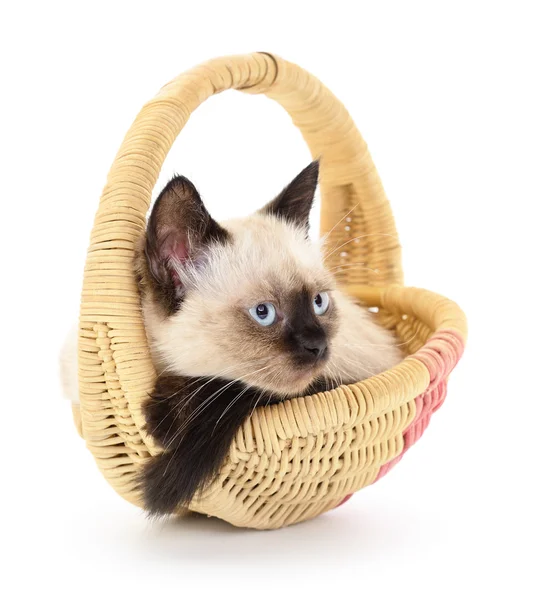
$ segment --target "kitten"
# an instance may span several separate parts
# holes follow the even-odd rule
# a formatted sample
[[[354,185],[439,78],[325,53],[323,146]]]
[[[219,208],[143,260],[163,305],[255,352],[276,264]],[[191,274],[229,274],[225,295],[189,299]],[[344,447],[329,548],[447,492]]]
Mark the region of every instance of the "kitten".
[[[326,390],[342,383],[352,383],[392,367],[403,358],[392,335],[372,321],[370,314],[336,289],[334,278],[323,264],[320,246],[308,238],[309,218],[318,179],[318,162],[311,163],[274,200],[247,218],[216,223],[207,211],[194,185],[186,177],[174,177],[160,194],[151,213],[144,238],[137,253],[136,269],[142,296],[143,315],[153,357],[159,376],[152,396],[145,408],[148,431],[165,450],[145,464],[140,480],[146,508],[153,514],[167,514],[186,504],[215,477],[224,460],[236,431],[257,406]]]

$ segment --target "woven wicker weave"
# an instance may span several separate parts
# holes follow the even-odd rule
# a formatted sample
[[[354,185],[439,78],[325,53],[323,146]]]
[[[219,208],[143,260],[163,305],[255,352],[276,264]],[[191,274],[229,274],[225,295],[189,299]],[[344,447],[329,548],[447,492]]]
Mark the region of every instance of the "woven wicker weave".
[[[445,396],[447,378],[462,353],[466,334],[465,316],[454,303],[430,292],[402,286],[400,250],[391,210],[365,143],[343,105],[317,79],[299,67],[270,54],[260,53],[215,59],[190,70],[166,85],[141,111],[129,131],[112,165],[93,227],[84,275],[79,330],[79,365],[80,407],[74,407],[75,422],[105,477],[118,493],[134,504],[142,504],[134,476],[148,457],[160,451],[143,431],[142,405],[153,387],[156,375],[150,359],[133,269],[134,244],[144,231],[151,195],[166,154],[193,111],[210,96],[227,89],[264,94],[283,105],[303,135],[314,157],[321,156],[321,231],[333,231],[328,240],[332,248],[341,247],[328,258],[329,267],[337,267],[339,284],[371,307],[379,307],[378,318],[406,344],[408,355],[400,365],[378,376],[328,392],[256,410],[236,435],[218,479],[190,505],[191,510],[217,516],[238,526],[271,529],[308,519],[337,506],[345,497],[383,476],[419,437]],[[344,269],[341,265],[365,263],[367,267]]]

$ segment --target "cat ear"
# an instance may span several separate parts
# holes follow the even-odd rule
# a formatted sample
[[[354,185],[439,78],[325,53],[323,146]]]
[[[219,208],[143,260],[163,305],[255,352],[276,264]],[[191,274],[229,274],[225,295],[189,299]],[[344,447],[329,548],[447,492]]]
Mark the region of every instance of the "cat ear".
[[[275,199],[263,207],[260,212],[272,215],[291,222],[308,230],[309,228],[309,216],[312,206],[318,181],[319,169],[319,161],[315,160],[304,169],[295,178]]]
[[[183,176],[175,176],[161,192],[155,203],[148,221],[144,249],[147,265],[154,289],[167,304],[171,312],[178,304],[184,292],[184,287],[179,273],[190,260],[193,265],[206,254],[207,247],[216,242],[225,243],[229,238],[229,233],[212,218],[206,209],[193,183]]]

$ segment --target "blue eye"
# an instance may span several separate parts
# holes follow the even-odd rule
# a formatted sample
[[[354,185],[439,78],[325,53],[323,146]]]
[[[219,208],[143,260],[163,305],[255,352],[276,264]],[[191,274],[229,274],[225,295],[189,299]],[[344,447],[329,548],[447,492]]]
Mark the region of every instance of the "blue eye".
[[[315,314],[320,316],[324,314],[328,308],[329,304],[329,297],[327,292],[321,292],[314,297],[313,303],[313,307]]]
[[[273,304],[269,303],[261,303],[250,309],[249,308],[249,313],[256,322],[263,326],[270,326],[275,322],[276,318],[276,310]]]

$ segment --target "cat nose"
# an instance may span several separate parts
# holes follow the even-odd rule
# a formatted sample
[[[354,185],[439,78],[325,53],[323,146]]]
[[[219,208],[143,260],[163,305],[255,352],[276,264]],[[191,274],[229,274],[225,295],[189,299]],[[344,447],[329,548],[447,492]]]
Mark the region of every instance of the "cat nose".
[[[322,357],[325,353],[327,349],[326,343],[317,343],[311,346],[304,346],[304,350],[305,350],[313,355],[318,359]]]
[[[328,348],[327,341],[324,335],[316,335],[312,336],[303,336],[300,340],[302,351],[310,357],[314,357],[316,361],[320,359],[326,355]]]

